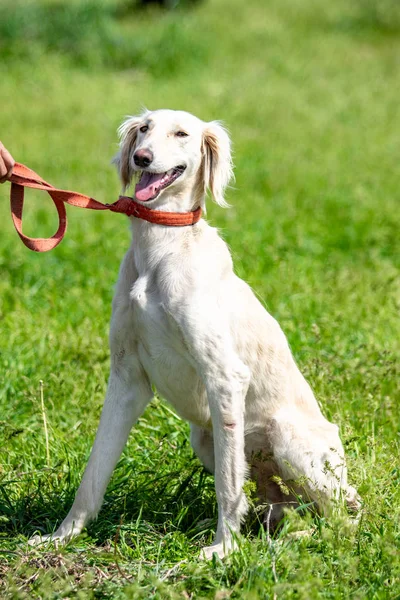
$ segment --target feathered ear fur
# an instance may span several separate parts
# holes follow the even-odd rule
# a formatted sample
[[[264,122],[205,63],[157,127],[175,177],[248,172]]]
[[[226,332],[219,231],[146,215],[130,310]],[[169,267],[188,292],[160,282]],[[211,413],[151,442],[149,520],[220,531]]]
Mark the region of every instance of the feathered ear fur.
[[[233,176],[233,167],[231,153],[231,142],[227,131],[219,121],[213,121],[205,125],[203,136],[204,166],[204,182],[205,190],[210,189],[212,195],[216,203],[222,207],[228,207],[229,205],[224,198],[224,194],[225,190]]]
[[[120,140],[120,150],[113,160],[113,163],[117,165],[124,192],[129,186],[133,176],[133,170],[131,166],[131,161],[136,141],[139,124],[143,119],[147,111],[145,111],[140,115],[127,117],[118,129],[118,133]]]

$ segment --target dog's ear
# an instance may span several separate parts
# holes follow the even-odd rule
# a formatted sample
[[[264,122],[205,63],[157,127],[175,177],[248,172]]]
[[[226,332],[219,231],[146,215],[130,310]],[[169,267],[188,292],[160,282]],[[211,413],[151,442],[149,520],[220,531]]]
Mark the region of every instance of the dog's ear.
[[[231,142],[227,130],[216,120],[206,124],[203,134],[204,172],[204,180],[205,190],[210,189],[212,195],[216,203],[224,208],[230,205],[224,200],[224,192],[230,181],[233,177],[233,167],[231,153]]]
[[[133,174],[133,170],[131,166],[131,162],[136,142],[139,125],[143,118],[143,115],[136,116],[128,116],[118,129],[118,133],[120,140],[120,149],[118,153],[114,158],[112,162],[117,165],[124,192],[129,185],[130,185]]]

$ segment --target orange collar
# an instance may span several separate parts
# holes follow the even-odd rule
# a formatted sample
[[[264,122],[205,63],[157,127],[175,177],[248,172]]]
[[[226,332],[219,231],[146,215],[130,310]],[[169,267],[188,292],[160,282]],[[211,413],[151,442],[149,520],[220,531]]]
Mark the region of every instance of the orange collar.
[[[196,224],[200,219],[202,211],[200,207],[193,211],[185,213],[164,212],[150,209],[140,204],[130,197],[122,196],[113,204],[103,204],[88,196],[79,193],[56,188],[45,181],[33,171],[21,163],[15,163],[11,177],[11,190],[10,197],[12,217],[17,232],[25,246],[34,251],[43,252],[53,249],[61,242],[65,234],[67,226],[67,220],[65,204],[95,210],[108,210],[136,217],[154,224],[177,227]],[[50,238],[30,238],[22,233],[22,219],[24,196],[24,187],[28,187],[47,191],[51,197],[57,209],[59,218],[59,226],[57,232]]]

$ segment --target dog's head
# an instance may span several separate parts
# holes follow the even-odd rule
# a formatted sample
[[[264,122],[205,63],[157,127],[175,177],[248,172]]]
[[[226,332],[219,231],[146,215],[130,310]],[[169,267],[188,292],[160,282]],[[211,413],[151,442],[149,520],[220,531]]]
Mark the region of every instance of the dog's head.
[[[140,202],[149,203],[149,207],[160,207],[165,204],[171,205],[171,197],[178,201],[173,203],[177,210],[190,210],[195,204],[204,206],[205,193],[209,189],[215,201],[221,206],[227,206],[224,197],[224,191],[233,175],[230,142],[227,132],[218,121],[207,123],[184,111],[161,110],[147,111],[138,116],[128,117],[119,128],[120,140],[120,151],[115,159],[118,167],[124,191],[136,175],[135,198]]]

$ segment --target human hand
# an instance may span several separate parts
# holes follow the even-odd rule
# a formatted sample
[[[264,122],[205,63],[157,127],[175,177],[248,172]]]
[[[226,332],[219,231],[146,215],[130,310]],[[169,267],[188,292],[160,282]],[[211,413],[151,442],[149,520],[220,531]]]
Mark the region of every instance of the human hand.
[[[0,141],[0,183],[3,183],[10,178],[15,162],[11,155]]]

